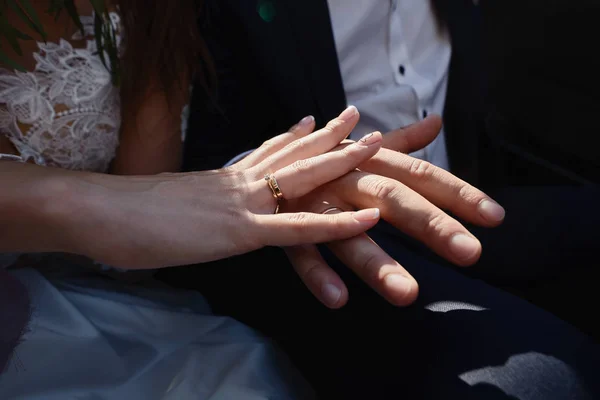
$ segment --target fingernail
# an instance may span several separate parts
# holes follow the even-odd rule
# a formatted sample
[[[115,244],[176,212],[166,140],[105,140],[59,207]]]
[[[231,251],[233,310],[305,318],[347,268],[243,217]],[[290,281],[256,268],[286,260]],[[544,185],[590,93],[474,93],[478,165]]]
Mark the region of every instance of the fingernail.
[[[339,119],[344,120],[342,121],[347,121],[351,119],[358,114],[358,110],[355,106],[351,105],[352,106],[349,106],[340,114]]]
[[[464,234],[455,234],[450,240],[450,248],[452,252],[456,258],[462,261],[469,261],[473,259],[480,250],[480,245],[478,241],[472,237],[468,236]]]
[[[391,291],[395,292],[397,294],[408,294],[412,289],[413,282],[401,274],[390,274],[385,277],[384,282],[385,286]]]
[[[376,133],[371,133],[366,135],[357,142],[357,144],[365,146],[369,146],[380,142],[383,136],[379,135],[374,134]]]
[[[367,209],[358,211],[353,214],[354,218],[358,221],[363,222],[371,221],[379,219],[380,215],[380,211],[377,207],[372,209]]]
[[[334,306],[338,304],[342,294],[342,291],[336,286],[332,284],[324,284],[321,290],[322,297],[326,304],[330,306]]]
[[[315,120],[313,116],[311,115],[309,116],[307,116],[301,120],[298,124],[298,126],[303,126],[303,127],[311,125],[314,121]]]
[[[493,201],[488,199],[483,199],[485,200],[481,201],[478,207],[480,214],[486,219],[493,222],[500,222],[504,220],[505,216],[505,212],[504,208],[497,203]]]

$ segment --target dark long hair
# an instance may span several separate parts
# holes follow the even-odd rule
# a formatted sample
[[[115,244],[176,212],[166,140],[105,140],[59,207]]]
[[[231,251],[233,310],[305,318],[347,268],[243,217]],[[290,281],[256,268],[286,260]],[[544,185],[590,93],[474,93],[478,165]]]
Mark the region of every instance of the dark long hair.
[[[214,90],[213,67],[207,47],[200,34],[198,23],[203,11],[204,0],[116,0],[119,6],[124,33],[125,47],[121,60],[120,75],[123,118],[131,118],[136,115],[137,108],[152,91],[165,92],[169,106],[173,108],[172,112],[180,112],[187,99],[189,86],[192,81],[200,89],[210,93]]]

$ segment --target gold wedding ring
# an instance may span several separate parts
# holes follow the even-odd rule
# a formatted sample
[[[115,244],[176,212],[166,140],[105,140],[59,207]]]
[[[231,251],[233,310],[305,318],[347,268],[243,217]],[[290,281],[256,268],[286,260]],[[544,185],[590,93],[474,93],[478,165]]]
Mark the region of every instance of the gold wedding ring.
[[[275,198],[277,202],[274,214],[278,214],[280,207],[280,202],[284,200],[284,196],[278,184],[276,179],[273,174],[266,174],[264,178],[266,180],[274,198]]]

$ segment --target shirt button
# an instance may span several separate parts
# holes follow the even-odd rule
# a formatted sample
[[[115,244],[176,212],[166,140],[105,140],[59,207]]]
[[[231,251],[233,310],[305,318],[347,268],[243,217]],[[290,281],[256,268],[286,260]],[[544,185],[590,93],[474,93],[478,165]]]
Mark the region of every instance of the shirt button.
[[[427,110],[424,109],[422,113],[423,117],[423,119],[427,118],[428,114]]]
[[[399,73],[403,76],[404,76],[406,71],[404,65],[400,65],[399,68]]]

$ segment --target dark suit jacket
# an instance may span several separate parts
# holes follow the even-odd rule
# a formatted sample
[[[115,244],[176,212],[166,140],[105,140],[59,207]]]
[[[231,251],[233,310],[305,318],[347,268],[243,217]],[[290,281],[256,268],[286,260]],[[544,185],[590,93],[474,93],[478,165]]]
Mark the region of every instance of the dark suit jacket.
[[[590,55],[600,39],[590,18],[599,14],[600,9],[594,0],[502,0],[434,0],[441,22],[450,30],[453,52],[444,118],[451,169],[458,176],[484,187],[510,184],[600,182],[599,134],[593,120],[594,110],[600,110],[599,61]],[[212,99],[198,90],[193,94],[183,169],[194,170],[218,168],[235,155],[258,146],[265,140],[284,131],[307,114],[315,115],[319,127],[337,115],[346,105],[326,0],[222,0],[208,4],[209,22],[202,29],[216,63],[219,91]]]

